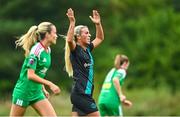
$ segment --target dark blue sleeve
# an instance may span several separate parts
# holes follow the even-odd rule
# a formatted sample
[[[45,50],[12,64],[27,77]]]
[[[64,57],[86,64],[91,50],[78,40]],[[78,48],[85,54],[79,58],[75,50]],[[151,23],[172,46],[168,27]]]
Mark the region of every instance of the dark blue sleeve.
[[[71,54],[75,55],[77,51],[78,53],[79,49],[79,45],[76,44],[76,45],[75,49],[71,51]]]

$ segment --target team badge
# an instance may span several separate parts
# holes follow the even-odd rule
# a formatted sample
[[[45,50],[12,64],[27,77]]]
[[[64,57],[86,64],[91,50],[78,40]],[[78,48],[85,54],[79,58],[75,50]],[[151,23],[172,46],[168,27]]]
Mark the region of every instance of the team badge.
[[[30,65],[34,64],[34,59],[31,58],[29,61],[29,64],[32,64]]]

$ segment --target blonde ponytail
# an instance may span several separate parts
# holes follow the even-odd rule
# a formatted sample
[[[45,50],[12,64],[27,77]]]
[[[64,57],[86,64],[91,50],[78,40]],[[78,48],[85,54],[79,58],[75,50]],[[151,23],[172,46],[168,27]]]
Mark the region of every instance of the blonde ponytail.
[[[66,40],[65,49],[65,69],[69,76],[70,77],[74,76],[73,75],[73,71],[72,64],[70,60],[70,50],[69,45],[67,39],[64,40]],[[88,27],[83,25],[79,25],[75,27],[74,32],[74,40],[77,41],[77,36],[81,35],[81,29],[85,27]],[[63,35],[61,35],[59,34],[60,37],[65,38],[67,37]]]
[[[118,69],[120,68],[120,64],[121,60],[120,62],[121,59],[121,55],[119,54],[117,54],[114,61],[114,66],[117,70]]]
[[[37,42],[38,35],[37,37],[36,31],[38,27],[36,26],[32,26],[27,33],[20,37],[21,38],[15,41],[16,47],[21,46],[22,46],[22,47],[25,51],[25,56],[27,56],[29,54],[30,50],[30,49],[35,42]]]
[[[22,46],[22,47],[25,51],[25,56],[28,56],[29,53],[31,48],[36,42],[41,40],[45,38],[45,34],[48,33],[50,33],[52,29],[51,30],[51,26],[55,26],[52,23],[48,22],[43,22],[41,23],[37,26],[33,26],[29,29],[27,33],[20,37],[21,38],[15,41],[16,47],[21,46]]]
[[[70,49],[67,41],[66,39],[65,50],[65,69],[69,76],[70,77],[74,76],[73,75],[73,70],[72,65],[70,59]]]

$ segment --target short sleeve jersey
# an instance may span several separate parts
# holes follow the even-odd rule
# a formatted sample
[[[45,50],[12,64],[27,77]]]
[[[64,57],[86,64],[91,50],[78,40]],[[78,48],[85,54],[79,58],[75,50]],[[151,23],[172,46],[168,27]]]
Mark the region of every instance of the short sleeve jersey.
[[[118,104],[118,106],[120,102],[119,101],[119,97],[117,92],[114,86],[113,82],[113,78],[118,78],[121,86],[123,85],[125,77],[126,77],[126,71],[123,69],[118,69],[118,70],[114,68],[112,69],[111,69],[109,73],[108,73],[102,86],[101,92],[99,98],[99,103],[103,102],[107,103],[105,102],[111,102],[112,100]]]
[[[43,46],[40,42],[38,42],[31,48],[30,53],[25,59],[21,70],[19,79],[18,80],[14,89],[13,96],[23,98],[21,99],[31,100],[35,99],[41,92],[42,94],[42,84],[36,82],[28,79],[27,74],[28,69],[32,69],[36,71],[35,72],[39,77],[44,78],[46,74],[46,73],[50,66],[51,60],[50,54],[51,52],[50,48],[48,48],[48,52],[46,52]]]
[[[93,89],[94,89],[93,80],[93,67],[94,63],[93,58],[91,54],[91,52],[94,47],[92,43],[90,43],[87,47],[87,49],[85,50],[79,45],[77,43],[75,50],[71,51],[70,58],[72,64],[73,70],[74,85],[72,91],[72,92],[77,93],[83,94],[92,95]]]

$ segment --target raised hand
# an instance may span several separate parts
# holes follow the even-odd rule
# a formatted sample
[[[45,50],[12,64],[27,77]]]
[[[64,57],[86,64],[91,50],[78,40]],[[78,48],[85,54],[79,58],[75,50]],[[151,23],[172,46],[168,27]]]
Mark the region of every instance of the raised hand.
[[[100,16],[97,10],[93,10],[93,15],[91,16],[89,16],[93,23],[98,24],[100,23]]]
[[[75,22],[74,12],[70,7],[67,11],[66,15],[68,16],[70,22]]]

